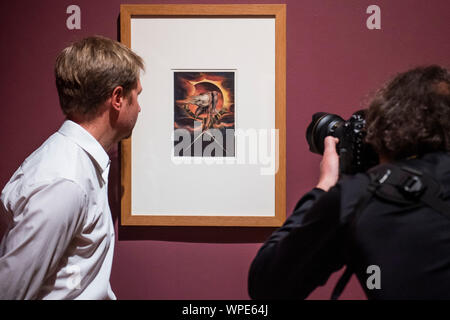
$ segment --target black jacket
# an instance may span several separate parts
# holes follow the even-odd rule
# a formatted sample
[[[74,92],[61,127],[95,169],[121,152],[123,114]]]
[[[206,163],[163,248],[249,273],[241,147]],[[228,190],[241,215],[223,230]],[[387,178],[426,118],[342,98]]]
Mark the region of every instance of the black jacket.
[[[248,287],[250,296],[255,299],[304,299],[317,287],[325,284],[331,274],[346,265],[353,269],[369,299],[450,299],[450,219],[426,206],[411,206],[394,203],[373,196],[355,220],[355,208],[359,201],[367,192],[369,178],[366,173],[342,178],[328,193],[318,189],[313,189],[301,198],[291,215],[282,227],[275,231],[262,247],[252,263],[249,274]],[[441,183],[443,196],[450,205],[450,153],[431,153],[417,159],[406,160],[407,165],[427,172]],[[373,264],[380,268],[381,289],[368,289],[366,283],[369,275],[367,268]]]

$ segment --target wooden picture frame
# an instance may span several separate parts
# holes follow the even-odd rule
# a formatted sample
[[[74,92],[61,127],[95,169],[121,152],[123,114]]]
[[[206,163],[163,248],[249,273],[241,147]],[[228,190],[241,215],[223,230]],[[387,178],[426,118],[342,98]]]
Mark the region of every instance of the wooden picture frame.
[[[257,214],[215,214],[213,209],[210,214],[182,214],[162,212],[149,214],[141,212],[137,214],[132,212],[133,191],[132,186],[133,169],[132,152],[132,139],[137,134],[136,127],[132,138],[125,139],[121,143],[121,178],[122,188],[121,211],[121,224],[125,226],[137,225],[152,226],[228,226],[277,227],[282,225],[286,217],[286,131],[285,127],[286,117],[286,5],[282,4],[266,5],[253,5],[121,5],[120,14],[120,42],[133,49],[132,19],[158,19],[169,23],[178,19],[207,19],[211,21],[215,19],[230,19],[239,23],[243,19],[258,22],[262,19],[273,20],[274,30],[274,100],[273,106],[274,120],[274,128],[277,132],[276,165],[277,169],[273,176],[273,185],[275,190],[269,190],[268,193],[273,192],[273,214],[261,216]],[[139,185],[136,192],[148,187],[144,185]],[[150,89],[144,87],[143,93]],[[155,70],[146,70],[147,74]]]

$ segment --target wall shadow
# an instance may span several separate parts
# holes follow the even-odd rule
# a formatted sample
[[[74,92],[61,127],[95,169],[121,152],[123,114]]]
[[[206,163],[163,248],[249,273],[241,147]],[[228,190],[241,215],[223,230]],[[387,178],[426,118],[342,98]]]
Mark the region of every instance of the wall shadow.
[[[174,226],[160,227],[132,226],[118,226],[119,233],[118,237],[119,241],[136,240],[154,240],[165,241],[184,242],[207,243],[260,243],[265,241],[275,229],[271,228],[234,227],[178,227]]]

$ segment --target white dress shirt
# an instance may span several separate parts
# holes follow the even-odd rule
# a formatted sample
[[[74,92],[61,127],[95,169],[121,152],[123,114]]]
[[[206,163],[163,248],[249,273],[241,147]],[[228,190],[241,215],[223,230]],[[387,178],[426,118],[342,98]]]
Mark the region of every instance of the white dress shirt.
[[[6,215],[9,223],[9,229],[0,245],[0,299],[116,299],[109,282],[114,250],[114,230],[108,200],[107,185],[110,161],[108,155],[96,139],[80,126],[72,121],[67,120],[58,131],[47,139],[42,146],[29,156],[14,174],[1,193],[0,215]]]

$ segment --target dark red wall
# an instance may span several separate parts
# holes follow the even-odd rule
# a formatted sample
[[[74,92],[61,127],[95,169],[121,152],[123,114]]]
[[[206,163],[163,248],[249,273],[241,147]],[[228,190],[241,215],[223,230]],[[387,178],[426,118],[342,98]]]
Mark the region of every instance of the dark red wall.
[[[448,31],[450,24],[450,2],[446,0],[385,0],[381,1],[351,0],[295,0],[287,2],[287,83],[287,205],[289,214],[299,197],[316,184],[320,157],[308,152],[304,134],[312,113],[320,110],[338,113],[346,117],[364,104],[370,94],[394,73],[417,65],[435,63],[450,66]],[[87,35],[98,34],[118,39],[119,0],[74,1],[58,0],[23,1],[1,1],[0,7],[2,14],[0,33],[0,70],[1,78],[0,95],[2,99],[0,123],[1,154],[0,159],[0,187],[4,185],[23,160],[61,125],[63,117],[59,110],[52,69],[56,54],[71,41]],[[246,283],[249,264],[270,230],[245,228],[118,228],[115,255],[111,282],[119,299],[247,299]],[[116,224],[120,209],[119,194],[120,173],[117,150],[112,150],[111,155],[113,163],[110,179],[110,201]],[[81,31],[71,31],[66,29],[66,7],[74,3],[81,7]],[[381,30],[367,30],[366,25],[366,7],[375,3],[381,7]],[[354,278],[344,293],[342,298],[365,299],[364,294]],[[317,289],[310,298],[327,299],[337,279],[336,273],[324,287]],[[232,3],[285,3],[282,1],[235,1]],[[192,3],[192,1],[159,1],[158,3]],[[196,1],[196,3],[228,3],[228,1],[209,1]],[[132,1],[132,3],[157,3],[151,1]]]

